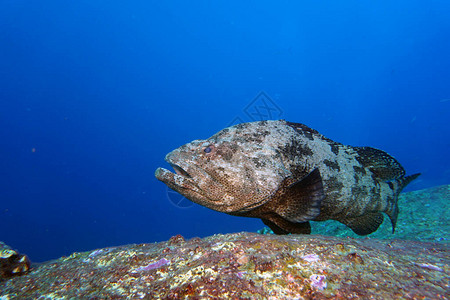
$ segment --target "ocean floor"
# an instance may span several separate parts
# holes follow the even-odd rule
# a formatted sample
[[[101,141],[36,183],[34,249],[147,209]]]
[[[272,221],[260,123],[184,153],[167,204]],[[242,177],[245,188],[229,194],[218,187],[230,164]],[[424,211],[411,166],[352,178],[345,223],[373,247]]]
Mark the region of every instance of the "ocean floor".
[[[30,271],[27,258],[0,243],[0,300],[15,299],[239,299],[450,299],[450,246],[448,242],[449,228],[449,185],[403,194],[400,200],[401,211],[396,233],[392,235],[389,221],[368,238],[353,238],[350,231],[341,232],[338,222],[318,222],[314,224],[313,231],[329,235],[288,235],[282,236],[243,232],[186,240],[180,236],[175,236],[165,242],[122,246],[77,253],[48,262],[32,265]]]

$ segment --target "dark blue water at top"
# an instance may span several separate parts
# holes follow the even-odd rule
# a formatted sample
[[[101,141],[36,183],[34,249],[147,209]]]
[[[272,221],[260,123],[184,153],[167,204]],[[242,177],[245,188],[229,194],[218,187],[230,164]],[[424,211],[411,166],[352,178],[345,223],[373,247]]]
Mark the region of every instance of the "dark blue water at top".
[[[260,220],[233,217],[181,201],[153,176],[154,170],[160,166],[167,167],[163,156],[173,149],[194,139],[207,137],[234,122],[265,118],[281,118],[306,124],[332,139],[346,144],[377,147],[394,155],[409,173],[422,172],[422,176],[407,188],[411,190],[450,183],[449,153],[450,137],[450,5],[448,1],[378,1],[374,3],[355,1],[129,1],[60,1],[2,1],[0,14],[0,240],[29,255],[33,261],[42,261],[79,251],[123,244],[162,241],[177,233],[189,237],[247,230],[255,231],[263,226]],[[262,91],[271,99],[266,103],[253,101]]]

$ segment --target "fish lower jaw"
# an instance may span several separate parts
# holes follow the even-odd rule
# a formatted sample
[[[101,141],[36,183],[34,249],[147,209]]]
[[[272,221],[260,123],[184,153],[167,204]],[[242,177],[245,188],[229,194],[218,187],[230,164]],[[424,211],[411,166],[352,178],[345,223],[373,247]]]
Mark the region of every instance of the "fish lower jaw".
[[[178,191],[178,189],[188,189],[198,193],[200,192],[198,187],[192,178],[183,174],[177,174],[170,171],[164,168],[158,168],[155,172],[155,177],[159,180],[163,182],[173,189]]]
[[[168,175],[172,173],[168,170],[164,168],[157,168],[157,170],[155,172],[155,177],[159,180],[165,182],[167,181],[164,179],[168,178],[167,174]]]

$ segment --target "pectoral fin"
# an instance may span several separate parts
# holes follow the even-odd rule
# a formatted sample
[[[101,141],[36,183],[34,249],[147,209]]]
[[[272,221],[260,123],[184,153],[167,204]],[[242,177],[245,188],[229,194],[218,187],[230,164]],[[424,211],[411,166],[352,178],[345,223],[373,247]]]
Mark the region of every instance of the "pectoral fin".
[[[290,222],[299,223],[306,222],[315,218],[320,214],[320,209],[321,203],[325,196],[324,193],[322,179],[319,169],[317,167],[305,177],[300,180],[285,187],[281,187],[282,191],[279,196],[275,210],[276,213]]]
[[[308,221],[313,219],[319,215],[321,202],[325,196],[320,171],[316,168],[305,177],[298,181],[294,182],[292,178],[286,178],[282,183],[271,199],[262,205],[249,211],[241,212],[234,212],[230,214],[242,216],[261,218],[264,223],[271,228],[274,233],[279,234],[286,234],[290,233],[301,234],[307,234],[311,233],[311,228]]]

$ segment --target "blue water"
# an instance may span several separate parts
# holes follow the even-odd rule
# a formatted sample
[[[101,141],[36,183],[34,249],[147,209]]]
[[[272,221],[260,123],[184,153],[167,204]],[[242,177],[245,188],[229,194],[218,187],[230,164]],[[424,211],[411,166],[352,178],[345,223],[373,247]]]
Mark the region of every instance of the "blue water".
[[[409,173],[422,172],[422,176],[407,188],[412,190],[450,183],[450,5],[447,1],[276,1],[18,1],[1,1],[0,17],[0,239],[19,251],[29,255],[32,261],[43,261],[80,251],[123,244],[161,241],[177,234],[189,237],[247,230],[256,231],[264,226],[260,220],[228,216],[179,199],[153,176],[158,166],[168,167],[163,158],[171,150],[194,139],[206,138],[233,122],[281,118],[306,124],[332,139],[346,144],[377,147],[394,155]]]

